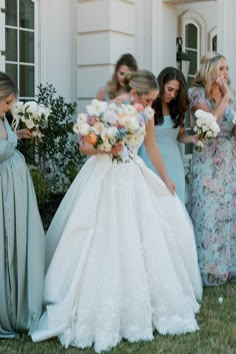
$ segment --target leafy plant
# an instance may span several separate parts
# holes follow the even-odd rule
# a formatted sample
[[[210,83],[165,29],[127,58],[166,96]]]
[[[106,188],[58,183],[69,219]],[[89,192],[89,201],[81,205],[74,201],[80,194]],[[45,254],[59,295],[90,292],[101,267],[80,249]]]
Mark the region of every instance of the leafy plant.
[[[48,122],[47,127],[41,129],[43,136],[42,140],[38,141],[25,141],[20,145],[20,149],[23,153],[28,163],[35,166],[42,171],[45,178],[48,183],[49,192],[51,193],[58,194],[65,193],[73,180],[83,162],[83,157],[79,151],[75,136],[72,129],[77,106],[77,102],[67,103],[64,97],[57,95],[55,87],[51,84],[47,83],[44,87],[41,83],[38,88],[37,102],[51,109],[51,112],[48,118]]]
[[[34,186],[36,194],[37,200],[39,207],[44,204],[48,202],[49,198],[49,188],[48,183],[42,171],[38,168],[32,165],[28,165],[30,171]]]

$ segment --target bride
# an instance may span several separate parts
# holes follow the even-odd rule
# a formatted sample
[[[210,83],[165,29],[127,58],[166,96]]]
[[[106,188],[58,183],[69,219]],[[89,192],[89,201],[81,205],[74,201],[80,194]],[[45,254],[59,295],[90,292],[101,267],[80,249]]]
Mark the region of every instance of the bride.
[[[137,154],[139,146],[129,145],[130,158],[123,163],[117,163],[113,157],[120,155],[124,145],[117,143],[109,153],[100,153],[81,138],[80,148],[82,152],[93,156],[88,159],[71,186],[58,209],[49,228],[46,239],[46,268],[44,297],[45,311],[31,337],[35,343],[57,335],[64,347],[73,346],[83,348],[93,346],[96,352],[110,349],[115,346],[124,338],[131,342],[143,340],[152,340],[154,329],[160,334],[176,335],[199,330],[195,315],[198,311],[202,295],[202,285],[198,265],[192,224],[184,207],[175,194],[175,187],[168,176],[155,140],[153,117],[146,122],[145,145],[151,160],[162,180],[148,168]],[[158,94],[158,85],[154,75],[148,71],[142,70],[131,74],[129,78],[129,98],[131,103],[140,103],[143,107],[150,106]]]

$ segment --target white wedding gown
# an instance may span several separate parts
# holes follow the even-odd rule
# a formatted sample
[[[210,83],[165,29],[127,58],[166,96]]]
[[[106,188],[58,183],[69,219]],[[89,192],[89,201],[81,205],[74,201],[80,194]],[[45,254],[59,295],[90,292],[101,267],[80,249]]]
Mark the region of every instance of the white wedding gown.
[[[73,346],[83,348],[93,346],[96,352],[110,349],[116,345],[124,338],[131,342],[152,339],[154,330],[161,334],[182,334],[198,330],[195,314],[198,310],[202,295],[202,285],[198,266],[195,243],[192,225],[185,208],[177,197],[170,194],[162,180],[153,173],[136,154],[138,147],[133,148],[132,158],[126,163],[112,162],[109,155],[98,155],[89,158],[74,181],[63,200],[51,224],[46,237],[47,267],[44,296],[45,311],[32,337],[35,342],[58,336],[64,347]]]

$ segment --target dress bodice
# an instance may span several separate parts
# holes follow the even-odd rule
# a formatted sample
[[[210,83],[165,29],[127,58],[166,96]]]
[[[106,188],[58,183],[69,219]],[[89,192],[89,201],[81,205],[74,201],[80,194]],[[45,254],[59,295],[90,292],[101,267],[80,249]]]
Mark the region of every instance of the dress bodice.
[[[7,159],[15,153],[15,151],[17,144],[17,137],[15,133],[12,130],[6,118],[5,117],[3,122],[7,132],[7,139],[1,138],[0,136],[0,161],[6,160]]]
[[[157,142],[161,144],[172,144],[176,145],[177,143],[177,137],[179,130],[178,128],[173,128],[174,123],[170,115],[166,115],[168,116],[164,116],[164,121],[162,125],[156,125],[155,128],[155,134]]]

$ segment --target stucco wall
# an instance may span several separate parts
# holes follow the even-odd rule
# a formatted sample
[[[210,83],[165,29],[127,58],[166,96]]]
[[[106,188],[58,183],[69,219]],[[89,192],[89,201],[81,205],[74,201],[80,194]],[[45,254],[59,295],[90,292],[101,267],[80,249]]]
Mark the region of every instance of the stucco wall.
[[[40,82],[45,83],[47,82],[54,85],[58,93],[70,101],[76,99],[76,94],[74,77],[76,73],[75,68],[75,52],[76,54],[75,29],[76,19],[75,12],[73,8],[74,4],[74,0],[42,0],[40,3],[39,15],[40,19],[39,34],[39,60]]]
[[[83,110],[88,101],[95,96],[100,87],[104,86],[111,76],[114,69],[114,66],[117,60],[123,53],[128,52],[135,54],[135,6],[134,1],[114,0],[84,0],[82,1],[77,1],[77,91],[77,95],[79,106],[79,111]]]

